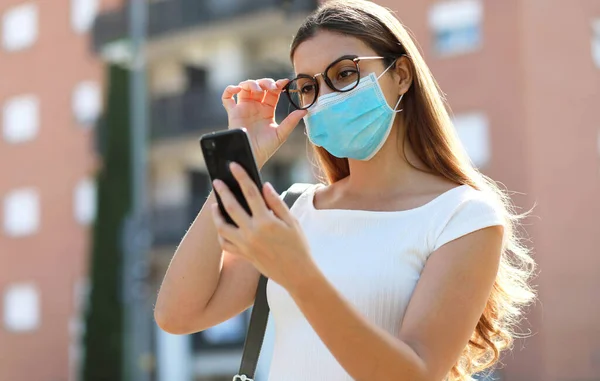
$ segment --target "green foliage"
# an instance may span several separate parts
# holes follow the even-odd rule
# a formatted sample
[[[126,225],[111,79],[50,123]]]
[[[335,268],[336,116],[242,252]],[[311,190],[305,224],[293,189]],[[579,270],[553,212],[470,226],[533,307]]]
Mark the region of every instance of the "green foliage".
[[[121,272],[123,260],[123,252],[121,242],[121,230],[131,206],[131,183],[128,70],[112,65],[108,69],[108,93],[104,117],[100,126],[103,137],[103,166],[98,175],[98,211],[93,233],[92,250],[89,271],[91,288],[86,316],[86,332],[84,336],[84,348],[85,353],[82,372],[82,381],[122,381],[123,329],[123,307],[121,301]]]

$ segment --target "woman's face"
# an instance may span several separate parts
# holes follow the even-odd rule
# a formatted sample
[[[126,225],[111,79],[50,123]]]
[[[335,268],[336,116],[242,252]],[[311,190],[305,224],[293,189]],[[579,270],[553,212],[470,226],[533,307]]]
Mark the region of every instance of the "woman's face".
[[[296,74],[307,74],[312,76],[324,72],[329,65],[342,56],[353,55],[360,57],[366,57],[379,56],[370,47],[357,38],[327,31],[320,31],[312,38],[301,43],[297,48],[293,57],[293,63]],[[393,108],[396,104],[401,93],[400,78],[393,66],[387,73],[378,80],[389,105]],[[386,68],[383,58],[376,60],[364,60],[359,62],[361,79],[374,72],[378,77]],[[323,78],[319,75],[319,97],[334,91],[325,84]]]

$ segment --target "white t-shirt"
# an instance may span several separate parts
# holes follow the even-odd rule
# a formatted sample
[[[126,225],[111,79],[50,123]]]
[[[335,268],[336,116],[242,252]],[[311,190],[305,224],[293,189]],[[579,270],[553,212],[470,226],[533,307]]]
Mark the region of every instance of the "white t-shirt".
[[[486,227],[503,224],[502,211],[485,193],[464,185],[451,189],[423,206],[404,211],[366,211],[333,209],[319,210],[314,208],[313,200],[315,191],[320,185],[314,185],[299,197],[291,210],[300,223],[309,243],[312,255],[317,265],[326,277],[347,300],[370,321],[397,337],[408,304],[429,255],[444,244],[467,234]],[[270,279],[267,286],[267,295],[274,327],[274,343],[268,381],[351,381],[352,379],[324,345],[285,289]]]

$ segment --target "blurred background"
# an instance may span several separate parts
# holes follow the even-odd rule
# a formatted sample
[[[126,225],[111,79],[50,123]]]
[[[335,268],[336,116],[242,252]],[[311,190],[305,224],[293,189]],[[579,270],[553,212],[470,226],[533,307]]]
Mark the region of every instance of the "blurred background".
[[[313,0],[0,0],[0,381],[213,381],[230,380],[237,370],[250,311],[204,332],[177,337],[158,330],[151,314],[157,290],[177,244],[208,195],[210,184],[197,141],[201,134],[228,127],[220,96],[226,86],[250,78],[293,76],[287,52],[292,37],[304,17],[319,4]],[[503,357],[501,369],[480,378],[513,381],[600,381],[600,181],[600,0],[377,0],[392,9],[417,38],[425,58],[450,102],[457,132],[473,162],[485,173],[515,192],[512,197],[522,212],[536,206],[526,228],[541,273],[535,280],[541,299],[528,313],[520,331],[528,337],[517,341],[513,352]],[[281,192],[294,182],[315,182],[302,125],[264,169],[263,176]],[[269,327],[256,381],[266,380],[273,329]],[[287,115],[288,104],[282,99],[277,114],[278,122]]]

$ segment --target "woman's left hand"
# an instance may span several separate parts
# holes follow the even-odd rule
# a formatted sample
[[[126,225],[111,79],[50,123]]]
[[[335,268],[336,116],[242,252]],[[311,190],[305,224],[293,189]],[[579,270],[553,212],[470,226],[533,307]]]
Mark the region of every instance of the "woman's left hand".
[[[223,181],[217,180],[213,182],[214,189],[218,194],[225,209],[237,226],[227,223],[221,214],[217,204],[213,205],[212,212],[213,218],[219,237],[219,241],[223,250],[232,254],[242,256],[250,262],[263,274],[288,290],[296,286],[315,266],[305,237],[298,222],[292,214],[287,206],[270,184],[266,183],[261,191],[257,187],[246,172],[239,164],[231,163],[230,170],[240,186],[251,211],[250,216],[239,203]]]

